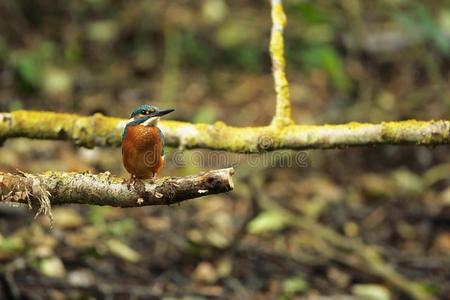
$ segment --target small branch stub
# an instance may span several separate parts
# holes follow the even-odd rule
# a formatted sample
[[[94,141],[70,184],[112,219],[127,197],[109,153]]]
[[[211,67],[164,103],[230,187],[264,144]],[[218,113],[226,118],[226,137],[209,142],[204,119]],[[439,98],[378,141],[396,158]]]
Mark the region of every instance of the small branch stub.
[[[143,181],[137,181],[133,187],[129,189],[123,178],[113,177],[108,172],[99,174],[91,174],[60,172],[49,172],[37,175],[0,173],[0,202],[17,203],[38,205],[41,212],[51,214],[50,205],[68,204],[73,203],[95,205],[107,205],[117,207],[135,207],[151,205],[169,205],[186,200],[213,194],[229,192],[234,189],[231,177],[234,173],[233,167],[225,169],[213,170],[194,175],[183,177],[166,177],[158,179],[153,182]]]

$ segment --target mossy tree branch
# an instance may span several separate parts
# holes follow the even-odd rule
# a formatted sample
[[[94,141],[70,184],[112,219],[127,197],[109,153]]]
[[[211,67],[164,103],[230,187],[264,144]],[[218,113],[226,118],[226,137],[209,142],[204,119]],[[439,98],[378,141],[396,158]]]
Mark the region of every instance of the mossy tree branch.
[[[183,177],[166,177],[157,179],[153,182],[145,181],[137,181],[129,188],[122,178],[115,177],[108,173],[97,174],[60,172],[49,172],[37,175],[23,173],[19,175],[6,173],[0,173],[0,202],[32,204],[37,202],[41,212],[50,213],[50,205],[54,205],[74,203],[96,205],[107,205],[117,207],[135,207],[153,205],[170,205],[186,200],[213,194],[229,192],[233,189],[233,183],[231,177],[234,172],[233,168],[214,170],[195,175]]]
[[[284,44],[283,31],[287,21],[283,8],[281,0],[271,0],[272,9],[271,14],[272,20],[272,24],[270,44],[269,48],[272,61],[272,70],[275,86],[276,96],[276,110],[275,115],[272,121],[272,125],[281,126],[292,124],[291,113],[291,107],[289,91],[289,87],[285,71]]]
[[[160,126],[164,133],[169,146],[185,148],[204,148],[216,150],[224,150],[232,152],[257,152],[284,149],[317,149],[340,148],[353,146],[411,144],[418,145],[431,145],[450,144],[450,121],[446,120],[432,121],[423,121],[410,120],[395,122],[383,122],[379,124],[361,123],[351,123],[336,125],[290,125],[282,127],[274,126],[250,127],[231,127],[219,121],[212,125],[172,121],[161,121]],[[121,142],[121,134],[127,120],[96,114],[92,116],[85,116],[48,112],[22,111],[16,111],[11,113],[0,113],[0,140],[15,137],[24,137],[36,139],[70,140],[83,147],[105,146],[119,146]]]

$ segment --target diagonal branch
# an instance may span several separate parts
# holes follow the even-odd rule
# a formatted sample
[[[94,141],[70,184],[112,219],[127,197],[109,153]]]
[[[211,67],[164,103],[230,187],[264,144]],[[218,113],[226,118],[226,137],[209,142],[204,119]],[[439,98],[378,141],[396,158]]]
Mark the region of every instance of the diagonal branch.
[[[185,148],[202,148],[235,152],[261,152],[270,150],[289,149],[319,149],[340,148],[352,146],[385,145],[411,144],[418,145],[433,145],[450,144],[450,120],[426,121],[409,120],[396,122],[383,122],[379,124],[361,123],[351,123],[336,125],[291,125],[284,127],[271,126],[257,127],[231,127],[219,121],[212,125],[172,121],[161,121],[160,126],[164,133],[169,146]],[[121,134],[126,120],[96,114],[92,116],[85,116],[48,112],[22,111],[17,111],[10,113],[0,113],[0,141],[15,137],[24,137],[38,139],[68,140],[85,147],[104,146],[119,146],[121,142]]]
[[[276,97],[276,113],[271,124],[284,126],[292,123],[291,114],[291,107],[289,91],[289,87],[285,72],[284,43],[283,32],[287,19],[282,7],[282,0],[271,0],[272,9],[271,13],[272,17],[272,25],[270,43],[270,51],[272,62],[272,71],[275,85]]]
[[[37,175],[27,174],[17,175],[5,173],[0,173],[0,202],[38,204],[41,212],[48,213],[51,205],[74,203],[96,205],[106,205],[118,207],[135,207],[153,205],[168,205],[191,199],[213,194],[224,193],[233,190],[233,183],[231,177],[235,171],[232,167],[227,169],[213,170],[195,175],[183,177],[166,177],[158,179],[153,183],[146,181],[137,181],[134,186],[129,189],[122,178],[114,177],[108,173],[96,174],[71,173],[67,172],[49,172]]]

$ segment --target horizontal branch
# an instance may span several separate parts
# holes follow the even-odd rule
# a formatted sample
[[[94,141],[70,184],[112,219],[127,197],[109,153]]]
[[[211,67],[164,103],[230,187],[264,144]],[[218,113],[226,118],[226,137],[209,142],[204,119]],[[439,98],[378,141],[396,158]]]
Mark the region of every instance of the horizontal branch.
[[[157,179],[153,182],[145,181],[137,181],[129,188],[122,178],[115,177],[108,173],[94,174],[59,172],[49,172],[37,175],[23,173],[19,175],[4,173],[0,173],[0,202],[24,203],[30,205],[34,203],[39,205],[41,212],[48,213],[51,205],[74,203],[96,205],[107,205],[117,207],[135,207],[151,205],[168,205],[191,199],[208,195],[227,192],[233,190],[233,183],[231,177],[234,172],[233,168],[214,170],[195,175],[183,177],[166,177]]]
[[[450,144],[450,121],[446,120],[432,121],[423,121],[410,120],[395,122],[383,122],[379,124],[359,123],[355,122],[337,125],[302,125],[251,127],[236,127],[228,126],[222,122],[217,122],[213,125],[171,121],[161,121],[160,126],[164,133],[169,146],[185,148],[203,148],[236,152],[257,152],[281,149],[316,149],[339,148],[352,146],[408,144],[425,145],[431,145]],[[81,146],[89,147],[100,146],[119,146],[121,142],[121,134],[127,120],[96,114],[89,116],[48,112],[24,111],[17,111],[9,113],[0,113],[0,141],[13,137],[24,137],[40,139],[70,140]]]

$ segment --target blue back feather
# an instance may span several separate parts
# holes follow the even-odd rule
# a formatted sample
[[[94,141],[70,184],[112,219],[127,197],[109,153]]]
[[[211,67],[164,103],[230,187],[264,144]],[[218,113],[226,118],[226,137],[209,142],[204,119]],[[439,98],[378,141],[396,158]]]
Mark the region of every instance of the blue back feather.
[[[166,155],[165,154],[165,137],[162,131],[159,127],[156,126],[157,130],[158,129],[160,137],[162,144],[162,156]]]

